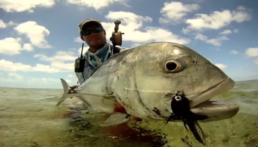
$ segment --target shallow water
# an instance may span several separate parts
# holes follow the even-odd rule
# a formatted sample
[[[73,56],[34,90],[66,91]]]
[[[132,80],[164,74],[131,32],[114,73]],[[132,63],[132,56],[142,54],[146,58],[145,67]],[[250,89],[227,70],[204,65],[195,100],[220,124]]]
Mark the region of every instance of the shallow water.
[[[61,106],[57,107],[55,105],[62,93],[62,90],[36,89],[26,89],[0,88],[0,147],[89,147],[107,147],[132,146],[145,147],[149,146],[147,143],[113,139],[108,134],[100,133],[95,123],[99,120],[99,116],[88,115],[79,110],[81,106],[77,99],[70,99],[65,101]],[[237,83],[236,87],[230,91],[217,97],[219,99],[236,103],[241,106],[238,114],[231,119],[216,122],[200,123],[203,130],[207,137],[206,138],[209,147],[258,147],[258,80],[256,81],[249,81]],[[181,138],[187,135],[195,147],[203,146],[197,142],[190,133],[185,130],[181,122],[177,123],[170,123],[165,126],[164,122],[142,122],[137,122],[137,126],[143,128],[157,131],[166,134],[166,138],[170,147],[187,147],[188,145],[182,142]],[[133,122],[128,124],[132,126]]]

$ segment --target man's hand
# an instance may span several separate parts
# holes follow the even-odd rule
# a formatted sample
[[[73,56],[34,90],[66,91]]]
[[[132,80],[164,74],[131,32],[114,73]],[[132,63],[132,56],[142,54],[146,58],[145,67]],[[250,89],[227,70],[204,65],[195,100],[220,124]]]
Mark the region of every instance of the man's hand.
[[[73,85],[75,86],[70,86],[67,93],[72,94],[72,93],[76,93],[77,92],[73,89],[77,89],[75,88],[79,87],[79,85]],[[71,96],[70,98],[72,98]]]

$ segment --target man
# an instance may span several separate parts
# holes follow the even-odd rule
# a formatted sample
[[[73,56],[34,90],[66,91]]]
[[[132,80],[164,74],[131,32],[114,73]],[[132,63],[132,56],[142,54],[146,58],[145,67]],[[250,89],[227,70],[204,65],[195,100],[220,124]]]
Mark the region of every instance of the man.
[[[103,27],[99,20],[92,19],[86,19],[86,20],[82,22],[79,24],[80,34],[81,39],[87,43],[89,47],[88,51],[86,52],[84,56],[86,59],[84,70],[85,71],[80,72],[76,72],[76,75],[78,79],[78,83],[82,84],[83,82],[89,78],[92,74],[102,63],[108,59],[114,54],[118,53],[124,50],[124,48],[115,47],[106,41],[106,32]]]
[[[90,77],[93,73],[103,62],[107,60],[115,54],[125,50],[125,48],[118,47],[114,48],[112,44],[108,43],[106,40],[106,33],[100,21],[93,19],[87,19],[79,24],[80,36],[83,41],[87,43],[89,47],[88,51],[84,54],[85,60],[86,58],[85,63],[83,69],[84,70],[75,70],[76,75],[78,79],[78,83],[81,84]],[[130,128],[126,123],[115,126],[107,127],[101,129],[100,132],[104,132],[109,133],[113,136],[120,136],[124,138],[128,138],[130,140],[137,141],[144,140],[144,142],[153,142],[154,138],[158,137],[157,138],[161,139],[161,136],[156,136],[156,137],[149,135],[138,137],[139,133],[144,133],[148,134],[148,130],[141,129],[141,132],[139,132]],[[118,103],[117,102],[114,106],[114,112],[126,113],[125,109]],[[132,117],[131,119],[138,121],[140,119]],[[79,85],[70,87],[72,89],[78,86]]]

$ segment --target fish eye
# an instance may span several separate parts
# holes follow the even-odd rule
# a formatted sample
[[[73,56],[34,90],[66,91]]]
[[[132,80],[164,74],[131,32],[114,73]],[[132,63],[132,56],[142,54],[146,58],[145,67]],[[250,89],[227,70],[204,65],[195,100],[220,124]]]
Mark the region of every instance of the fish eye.
[[[165,70],[169,72],[177,72],[180,68],[180,64],[178,62],[174,61],[167,61],[165,65]]]
[[[179,72],[183,70],[187,67],[187,64],[185,58],[187,57],[181,57],[176,59],[172,59],[170,58],[164,60],[166,61],[162,60],[164,61],[160,63],[163,65],[161,65],[164,71],[168,73],[175,73]]]
[[[169,70],[177,70],[175,69],[179,66],[174,62],[167,62],[166,64],[166,68]]]
[[[182,100],[181,99],[181,96],[175,96],[175,100],[178,101]]]

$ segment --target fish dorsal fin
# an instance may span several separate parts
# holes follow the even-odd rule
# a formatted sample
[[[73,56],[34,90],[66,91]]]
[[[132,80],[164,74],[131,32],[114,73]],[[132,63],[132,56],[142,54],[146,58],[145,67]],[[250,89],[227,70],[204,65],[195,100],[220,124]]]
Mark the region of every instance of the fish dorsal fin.
[[[129,121],[130,117],[130,116],[131,115],[127,114],[117,112],[111,115],[102,123],[99,125],[102,127],[117,125],[124,123],[128,121]]]

